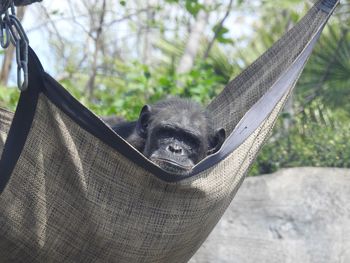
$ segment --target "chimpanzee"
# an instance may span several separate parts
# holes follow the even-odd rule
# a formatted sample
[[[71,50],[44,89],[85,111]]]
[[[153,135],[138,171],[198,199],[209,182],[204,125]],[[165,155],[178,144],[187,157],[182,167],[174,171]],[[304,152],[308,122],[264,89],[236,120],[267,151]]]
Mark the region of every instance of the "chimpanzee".
[[[133,122],[124,122],[113,127],[114,130],[148,158],[163,169],[175,175],[185,175],[190,173],[193,166],[205,157],[218,151],[225,139],[226,135],[223,127],[213,131],[212,124],[212,118],[209,113],[199,104],[190,100],[175,97],[173,98],[162,100],[151,106],[146,104],[142,109],[138,120]]]

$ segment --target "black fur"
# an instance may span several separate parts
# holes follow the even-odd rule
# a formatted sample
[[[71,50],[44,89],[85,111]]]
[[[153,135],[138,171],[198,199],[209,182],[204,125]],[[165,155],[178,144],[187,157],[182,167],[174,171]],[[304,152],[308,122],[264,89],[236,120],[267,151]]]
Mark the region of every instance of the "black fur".
[[[218,151],[225,139],[225,130],[222,128],[215,131],[212,128],[212,117],[201,105],[188,99],[173,98],[160,101],[152,106],[145,105],[142,109],[138,120],[133,122],[127,122],[116,125],[113,129],[147,157],[165,170],[171,173],[181,175],[188,174],[194,165],[207,156]]]

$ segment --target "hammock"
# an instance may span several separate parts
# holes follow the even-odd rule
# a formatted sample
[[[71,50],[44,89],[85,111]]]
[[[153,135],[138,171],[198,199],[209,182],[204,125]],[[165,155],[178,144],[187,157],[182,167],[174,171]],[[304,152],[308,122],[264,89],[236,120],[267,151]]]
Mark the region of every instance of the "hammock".
[[[190,176],[180,177],[167,173],[151,162],[120,137],[100,119],[83,106],[45,72],[34,52],[29,49],[29,88],[21,94],[15,114],[4,110],[0,111],[0,256],[1,262],[187,262],[213,229],[235,195],[256,155],[266,139],[295,84],[323,28],[338,2],[337,0],[323,0],[316,3],[302,20],[241,74],[227,85],[223,92],[207,106],[213,114],[216,127],[224,127],[229,135],[220,151],[197,164]]]

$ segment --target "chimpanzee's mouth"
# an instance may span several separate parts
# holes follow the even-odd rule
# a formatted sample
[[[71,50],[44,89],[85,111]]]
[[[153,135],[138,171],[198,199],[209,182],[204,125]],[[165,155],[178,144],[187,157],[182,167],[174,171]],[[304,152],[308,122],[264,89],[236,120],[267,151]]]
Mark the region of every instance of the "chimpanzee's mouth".
[[[164,158],[151,158],[152,163],[153,162],[166,171],[173,174],[180,175],[185,175],[189,174],[192,170],[193,166],[188,166],[182,165],[172,160],[171,160]]]

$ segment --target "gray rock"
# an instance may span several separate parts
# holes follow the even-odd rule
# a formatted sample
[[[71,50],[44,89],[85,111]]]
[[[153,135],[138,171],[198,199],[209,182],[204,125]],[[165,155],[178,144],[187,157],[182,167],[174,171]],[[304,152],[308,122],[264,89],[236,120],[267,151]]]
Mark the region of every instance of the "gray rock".
[[[350,262],[350,169],[322,168],[296,168],[282,170],[274,174],[247,178],[223,217],[204,244],[190,261],[190,263],[299,263],[346,263]]]

